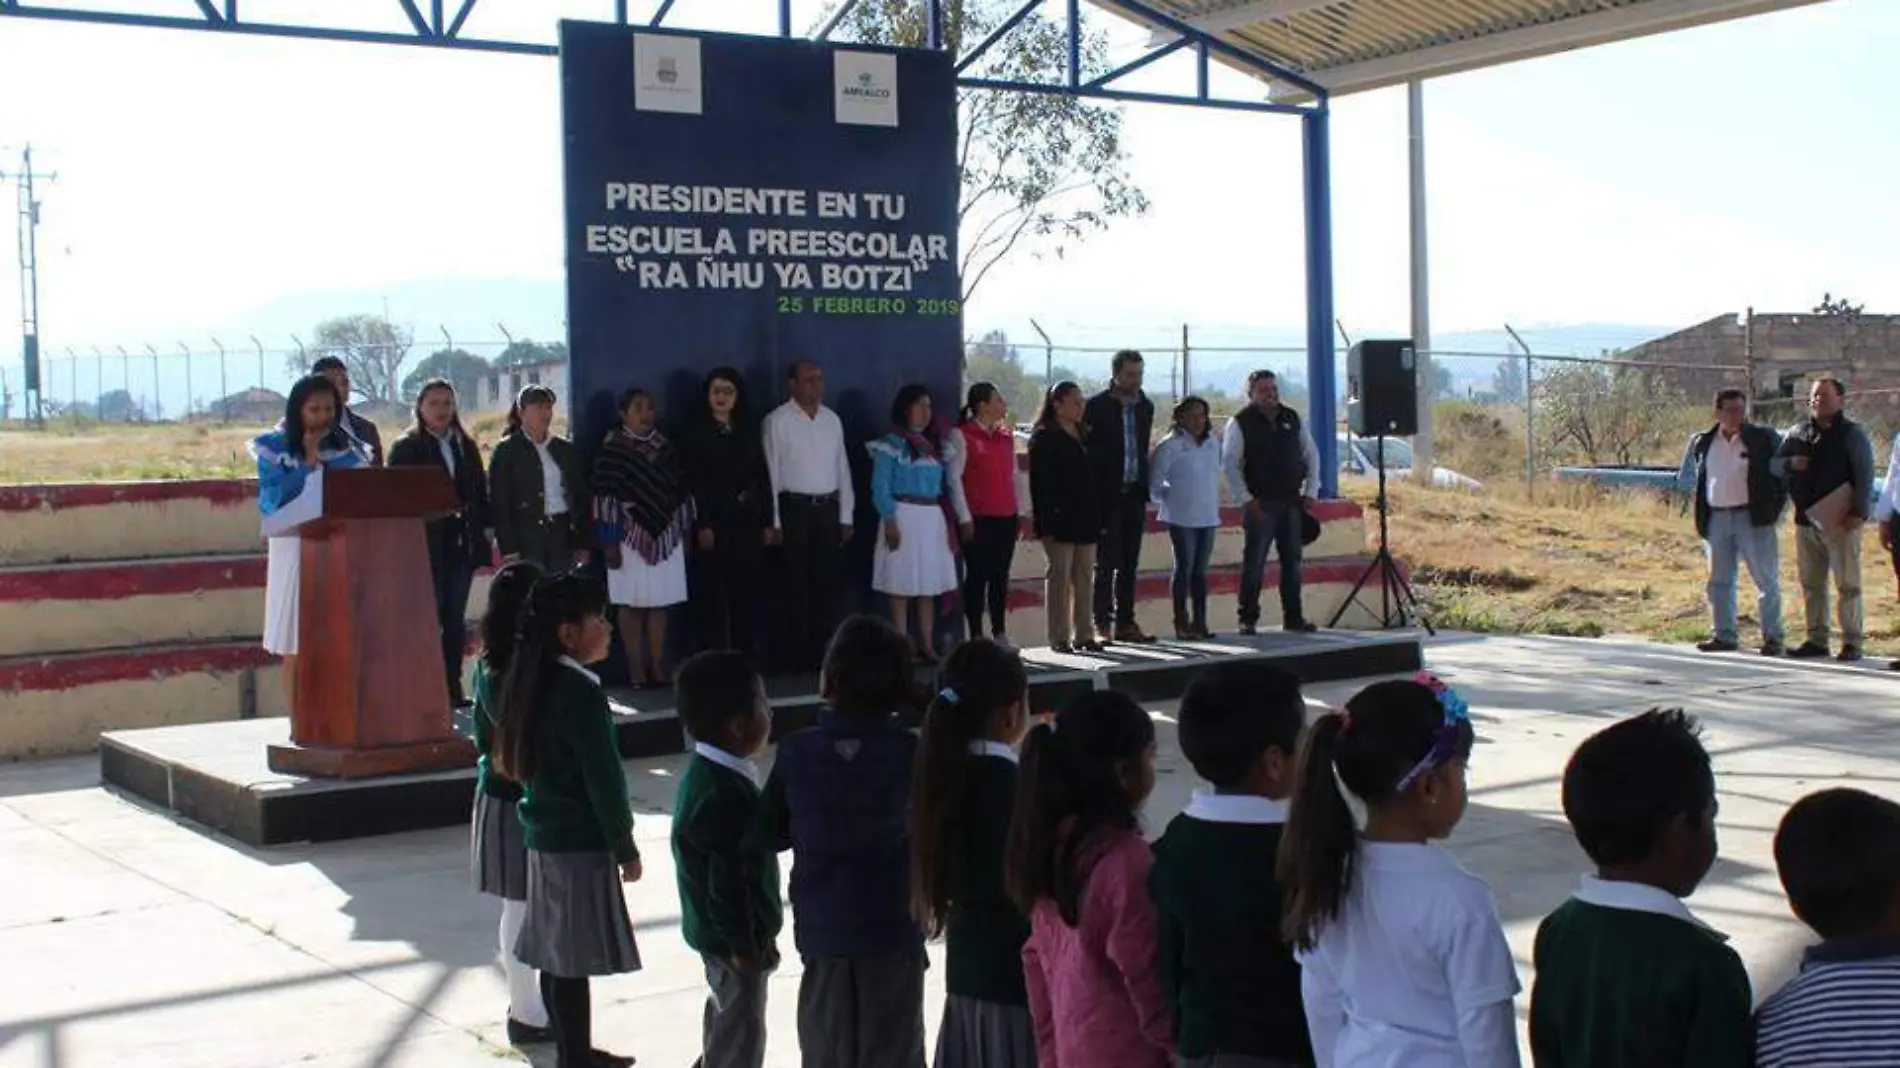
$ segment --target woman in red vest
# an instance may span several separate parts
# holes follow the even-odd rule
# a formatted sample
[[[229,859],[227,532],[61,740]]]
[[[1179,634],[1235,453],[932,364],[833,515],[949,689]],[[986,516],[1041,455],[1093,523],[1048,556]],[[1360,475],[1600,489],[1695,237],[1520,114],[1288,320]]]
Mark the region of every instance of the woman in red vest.
[[[1012,562],[1019,529],[1016,444],[1005,397],[993,383],[979,382],[969,387],[957,427],[950,431],[946,451],[951,498],[965,546],[965,577],[960,591],[970,637],[982,636],[985,607],[990,619],[989,635],[998,640],[1006,640],[1005,620]]]

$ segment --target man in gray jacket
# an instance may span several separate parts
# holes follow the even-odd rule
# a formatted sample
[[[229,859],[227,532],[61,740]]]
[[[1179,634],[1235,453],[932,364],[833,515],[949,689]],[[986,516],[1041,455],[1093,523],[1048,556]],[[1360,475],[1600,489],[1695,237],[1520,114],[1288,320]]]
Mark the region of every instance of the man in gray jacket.
[[[1862,530],[1869,513],[1875,464],[1871,443],[1864,429],[1845,415],[1845,385],[1832,376],[1815,379],[1810,392],[1810,417],[1787,431],[1779,455],[1787,461],[1791,496],[1795,506],[1798,572],[1803,591],[1808,640],[1788,655],[1798,658],[1821,658],[1830,654],[1829,581],[1831,576],[1838,601],[1838,619],[1843,643],[1836,658],[1846,663],[1861,660],[1864,635],[1861,552]],[[1809,512],[1831,513],[1838,501],[1829,498],[1845,490],[1844,515],[1833,524]]]

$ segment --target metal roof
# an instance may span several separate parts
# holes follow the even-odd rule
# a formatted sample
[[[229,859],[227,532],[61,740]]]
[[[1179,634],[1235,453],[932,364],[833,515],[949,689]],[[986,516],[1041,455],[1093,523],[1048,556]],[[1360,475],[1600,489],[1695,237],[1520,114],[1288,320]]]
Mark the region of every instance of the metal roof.
[[[1144,6],[1213,34],[1258,59],[1309,79],[1334,94],[1357,92],[1579,48],[1801,6],[1819,0],[1139,0],[1135,3],[1092,0],[1095,5],[1140,22]],[[1299,99],[1306,95],[1297,86],[1274,80],[1271,92],[1276,99]],[[1175,33],[1157,27],[1155,44],[1173,40]]]

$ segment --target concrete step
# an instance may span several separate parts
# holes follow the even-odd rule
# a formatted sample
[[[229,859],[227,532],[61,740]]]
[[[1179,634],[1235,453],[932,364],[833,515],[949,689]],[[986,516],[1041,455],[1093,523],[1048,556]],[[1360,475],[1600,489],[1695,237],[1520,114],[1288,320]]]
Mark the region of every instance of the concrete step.
[[[255,480],[218,479],[180,481],[0,486],[0,528],[7,533],[0,541],[0,567],[40,565],[77,561],[133,560],[165,557],[223,555],[261,550]]]
[[[286,714],[277,660],[252,640],[167,644],[56,655],[0,657],[0,759],[20,759],[83,752],[93,749],[103,731],[224,721]]]
[[[45,655],[134,646],[254,638],[261,633],[266,565],[254,541],[232,552],[0,566],[0,656]],[[1322,538],[1307,550],[1309,569],[1326,560],[1355,558],[1364,548],[1364,523],[1357,507],[1349,502],[1327,502],[1316,507],[1322,518]],[[1229,509],[1211,555],[1214,568],[1235,568],[1241,563],[1244,538],[1238,509]],[[1012,580],[1031,584],[1037,598],[1047,561],[1041,545],[1028,537],[1027,526],[1013,561]],[[1165,577],[1173,556],[1165,529],[1151,516],[1141,553],[1142,572]],[[478,619],[485,610],[490,571],[483,569],[472,586],[468,613]],[[160,518],[108,511],[126,523],[158,522]],[[1165,580],[1146,586],[1143,596],[1167,597]],[[211,513],[204,497],[191,498],[200,503],[178,508],[198,508],[200,521]],[[121,504],[81,506],[108,508],[133,507]],[[0,519],[11,525],[20,513]]]

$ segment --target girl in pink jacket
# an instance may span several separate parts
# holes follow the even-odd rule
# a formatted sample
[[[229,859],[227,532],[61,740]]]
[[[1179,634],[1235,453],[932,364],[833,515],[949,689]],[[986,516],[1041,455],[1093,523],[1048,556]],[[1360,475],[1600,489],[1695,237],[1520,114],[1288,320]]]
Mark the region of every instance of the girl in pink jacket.
[[[1031,934],[1022,951],[1028,999],[1038,1047],[1039,1068],[1168,1068],[1172,1063],[1172,1020],[1158,977],[1156,912],[1146,888],[1153,855],[1139,832],[1138,811],[1154,786],[1155,734],[1151,717],[1126,695],[1097,691],[1068,702],[1051,722],[1032,731],[1025,742],[1007,859],[1008,891],[1031,921]]]

